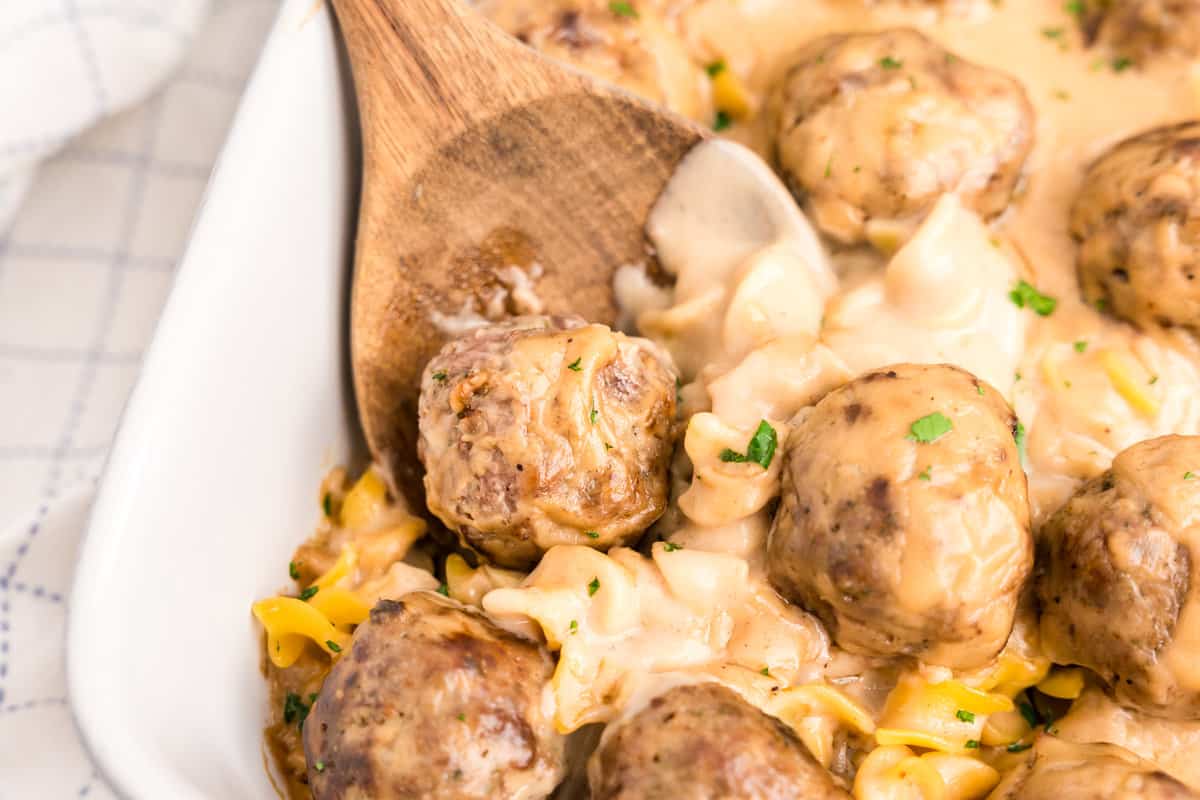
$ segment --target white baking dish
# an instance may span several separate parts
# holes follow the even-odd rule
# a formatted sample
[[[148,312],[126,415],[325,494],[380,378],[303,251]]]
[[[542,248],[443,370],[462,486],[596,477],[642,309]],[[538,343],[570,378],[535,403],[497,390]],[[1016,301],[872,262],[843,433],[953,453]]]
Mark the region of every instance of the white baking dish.
[[[123,793],[137,798],[272,798],[260,741],[267,697],[257,668],[261,643],[248,608],[252,601],[286,584],[288,555],[317,520],[316,488],[325,467],[350,455],[355,439],[344,334],[357,169],[350,86],[339,58],[330,11],[307,0],[286,1],[227,142],[115,444],[91,519],[71,600],[68,640],[69,689],[80,727],[105,776]]]

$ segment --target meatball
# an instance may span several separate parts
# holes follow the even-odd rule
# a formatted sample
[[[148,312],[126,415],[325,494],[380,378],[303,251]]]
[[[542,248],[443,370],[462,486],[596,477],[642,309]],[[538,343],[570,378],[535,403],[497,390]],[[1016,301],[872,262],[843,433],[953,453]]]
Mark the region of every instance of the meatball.
[[[1097,0],[1083,4],[1086,10],[1083,19],[1085,39],[1093,42],[1097,41],[1110,47],[1118,55],[1140,63],[1166,53],[1194,56],[1200,55],[1200,2],[1196,0]]]
[[[988,218],[1006,209],[1033,141],[1034,112],[1023,88],[1014,78],[959,58],[914,29],[895,29],[872,33],[831,35],[815,40],[801,50],[774,93],[770,107],[778,168],[821,230],[840,242],[851,244],[864,240],[867,224],[874,220],[920,221],[942,194],[955,191],[968,207]]]
[[[1156,128],[1120,142],[1096,161],[1089,169],[1070,214],[1070,231],[1078,242],[1077,271],[1085,300],[1141,327],[1181,326],[1200,333],[1200,120]]]
[[[1043,734],[1023,761],[1008,774],[989,796],[987,800],[1194,800],[1197,796],[1183,784],[1160,771],[1153,765],[1114,745],[1096,744],[1088,745],[1074,744]]]
[[[702,66],[690,56],[686,42],[673,27],[672,16],[662,2],[636,2],[636,14],[620,14],[608,0],[491,0],[484,4],[485,13],[511,35],[549,56],[565,61],[595,76],[618,85],[642,97],[664,105],[676,112],[697,120],[712,118],[707,76]]]
[[[655,345],[575,318],[528,317],[479,329],[445,346],[424,371],[420,401],[418,454],[426,470],[424,482],[429,510],[459,535],[462,545],[472,547],[503,566],[521,568],[533,564],[544,550],[558,544],[581,544],[604,548],[631,543],[664,512],[668,498],[668,465],[673,449],[672,429],[676,399],[675,375]]]
[[[956,366],[903,364],[871,372],[834,391],[796,418],[788,438],[782,480],[782,501],[768,541],[768,577],[780,594],[819,616],[842,648],[860,654],[917,656],[930,663],[963,669],[984,665],[1003,647],[1012,629],[1020,591],[1031,569],[1033,548],[1026,480],[1014,438],[1019,423],[998,391]]]
[[[608,730],[588,766],[592,800],[767,800],[802,798],[806,800],[849,800],[850,795],[835,784],[832,776],[811,757],[805,748],[785,725],[750,705],[732,691],[715,683],[680,686],[651,700],[647,708]]]
[[[369,620],[356,630],[351,649],[335,664],[305,722],[303,733],[309,780],[316,800],[366,800],[456,798],[547,797],[564,775],[564,744],[543,704],[543,690],[555,669],[547,650],[499,629],[483,616],[430,592],[406,594],[400,601],[382,600],[371,612]]]
[[[1037,591],[1043,607],[1041,630],[1043,650],[1056,662],[1086,665],[1106,681],[1118,700],[1154,715],[1179,719],[1200,718],[1200,640],[1193,620],[1187,628],[1184,613],[1200,614],[1200,598],[1196,597],[1195,549],[1200,543],[1200,437],[1167,436],[1139,443],[1117,455],[1110,470],[1085,485],[1039,530]]]

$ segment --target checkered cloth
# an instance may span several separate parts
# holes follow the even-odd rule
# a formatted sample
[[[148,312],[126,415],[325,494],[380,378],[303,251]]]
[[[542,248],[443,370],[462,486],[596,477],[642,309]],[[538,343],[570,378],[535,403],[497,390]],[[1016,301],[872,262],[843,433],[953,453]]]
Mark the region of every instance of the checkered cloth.
[[[0,0],[0,317],[0,799],[112,797],[75,732],[66,696],[63,648],[66,597],[91,496],[117,422],[165,298],[208,177],[243,88],[277,8],[277,0]]]

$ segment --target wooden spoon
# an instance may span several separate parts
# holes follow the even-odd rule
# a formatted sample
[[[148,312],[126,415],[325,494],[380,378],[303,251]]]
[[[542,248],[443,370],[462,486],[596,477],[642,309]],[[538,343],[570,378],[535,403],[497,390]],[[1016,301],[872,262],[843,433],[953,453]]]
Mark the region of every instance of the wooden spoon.
[[[363,179],[351,312],[351,356],[359,414],[370,448],[417,509],[424,507],[415,444],[420,376],[425,365],[448,338],[434,320],[466,310],[480,311],[504,286],[497,271],[516,266],[531,277],[546,313],[575,313],[595,322],[613,322],[612,275],[620,265],[643,262],[648,254],[642,230],[649,210],[679,161],[705,135],[697,126],[534,53],[455,0],[332,0],[350,58],[360,114],[363,145]]]

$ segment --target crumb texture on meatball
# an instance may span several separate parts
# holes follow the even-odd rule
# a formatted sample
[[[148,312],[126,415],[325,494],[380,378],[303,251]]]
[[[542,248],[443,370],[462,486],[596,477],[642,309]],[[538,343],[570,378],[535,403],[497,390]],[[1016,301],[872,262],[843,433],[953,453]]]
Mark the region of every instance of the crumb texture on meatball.
[[[1070,213],[1070,230],[1079,245],[1076,267],[1085,300],[1143,328],[1181,326],[1200,333],[1200,122],[1194,121],[1152,129],[1116,144],[1090,167]]]
[[[505,567],[527,567],[553,545],[581,544],[604,549],[633,542],[666,509],[676,396],[675,375],[654,344],[572,318],[526,317],[474,331],[444,347],[424,371],[420,404],[418,453],[427,473],[424,480],[429,510],[460,536],[461,542]]]
[[[907,655],[956,669],[983,666],[1002,648],[1012,629],[1020,590],[1031,570],[1033,549],[1026,479],[1014,437],[1017,418],[997,391],[965,371],[952,366],[903,364],[871,372],[836,390],[794,421],[785,456],[782,502],[768,541],[768,573],[771,583],[786,598],[819,615],[841,647],[853,652],[878,656]]]
[[[708,683],[677,687],[651,700],[647,707],[623,723],[615,723],[591,758],[588,771],[593,800],[793,800],[850,800],[850,795],[836,785],[832,776],[814,760],[788,727],[745,702],[733,691],[717,684]]]
[[[1041,628],[1043,648],[1054,661],[1084,665],[1096,672],[1121,701],[1160,717],[1200,719],[1200,601],[1196,589],[1196,552],[1200,538],[1200,437],[1168,436],[1139,443],[1117,455],[1110,470],[1082,487],[1038,532],[1038,593],[1043,609]]]
[[[1152,764],[1117,746],[1105,744],[1074,744],[1043,733],[1023,761],[1011,770],[989,796],[987,800],[1193,800],[1198,796],[1183,784],[1159,770]]]
[[[1021,84],[1005,74],[972,63],[954,55],[923,34],[911,29],[894,29],[871,33],[829,35],[810,42],[797,54],[769,102],[778,168],[822,232],[847,245],[865,240],[871,221],[919,222],[943,193],[955,192],[967,207],[988,218],[1005,210],[1012,196],[1034,139],[1034,111]]]
[[[437,800],[508,797],[532,799],[547,797],[564,776],[564,744],[543,706],[543,691],[553,672],[553,661],[545,649],[499,629],[486,618],[436,594],[419,591],[396,601],[382,600],[356,632],[351,649],[334,666],[304,725],[304,746],[315,800]]]

